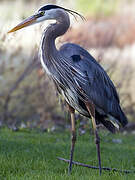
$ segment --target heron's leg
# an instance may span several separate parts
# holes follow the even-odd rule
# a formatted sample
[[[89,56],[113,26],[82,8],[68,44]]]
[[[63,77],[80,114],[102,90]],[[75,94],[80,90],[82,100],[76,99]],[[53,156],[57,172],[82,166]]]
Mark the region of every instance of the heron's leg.
[[[86,103],[86,106],[91,117],[94,130],[95,137],[95,141],[97,152],[99,167],[99,171],[101,176],[101,163],[100,148],[100,137],[99,137],[96,123],[95,118],[95,107],[93,103]]]
[[[72,168],[72,164],[74,149],[76,140],[76,136],[75,123],[75,111],[72,107],[68,105],[69,110],[71,117],[71,134],[72,132],[71,141],[71,145],[70,156],[70,160],[69,165],[68,172],[70,175]]]

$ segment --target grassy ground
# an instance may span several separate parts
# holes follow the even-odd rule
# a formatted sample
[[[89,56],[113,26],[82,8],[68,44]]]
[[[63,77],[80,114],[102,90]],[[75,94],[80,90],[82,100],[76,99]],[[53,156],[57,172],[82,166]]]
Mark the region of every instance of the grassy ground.
[[[33,131],[26,131],[13,132],[9,130],[5,129],[1,129],[0,132],[0,179],[13,180],[27,179],[38,180],[38,179],[45,180],[57,180],[70,179],[74,180],[89,179],[96,180],[100,179],[109,180],[116,179],[120,180],[135,179],[135,174],[127,174],[108,172],[103,172],[100,178],[98,171],[81,167],[74,166],[73,168],[72,175],[68,176],[67,172],[67,168],[68,164],[65,163],[56,159],[57,155],[65,158],[69,158],[70,142],[70,134],[62,132],[60,133],[44,133]],[[114,135],[109,134],[105,133],[101,133],[101,141],[102,162],[103,166],[113,167],[121,169],[135,169],[135,137],[132,135],[128,135],[124,136],[120,134]],[[94,138],[93,136],[89,137],[88,133],[82,136],[78,136],[78,140],[76,145],[75,154],[74,160],[92,165],[97,165],[97,161],[96,157],[95,146],[93,142]],[[122,143],[114,143],[113,140],[116,139],[121,139]]]

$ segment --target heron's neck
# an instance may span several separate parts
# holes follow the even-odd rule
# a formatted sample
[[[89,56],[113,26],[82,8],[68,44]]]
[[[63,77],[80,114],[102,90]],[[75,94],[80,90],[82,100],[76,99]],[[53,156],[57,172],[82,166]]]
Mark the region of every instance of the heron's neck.
[[[58,51],[55,44],[55,39],[60,36],[64,34],[68,29],[70,25],[70,21],[68,16],[63,14],[63,17],[60,17],[56,23],[54,24],[49,25],[45,31],[44,32],[42,38],[41,46],[42,54],[43,61],[50,60],[53,58],[55,59],[56,55],[57,55]]]

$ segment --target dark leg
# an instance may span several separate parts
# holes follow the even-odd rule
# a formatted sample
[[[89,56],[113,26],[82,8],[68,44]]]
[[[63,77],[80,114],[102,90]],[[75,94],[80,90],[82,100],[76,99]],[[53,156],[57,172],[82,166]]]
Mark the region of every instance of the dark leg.
[[[88,110],[91,117],[94,130],[95,137],[95,141],[97,152],[99,167],[99,172],[101,176],[101,164],[100,149],[100,139],[98,134],[97,127],[95,119],[95,107],[93,103],[86,103],[86,106]]]
[[[71,147],[70,156],[70,160],[69,165],[68,172],[70,175],[72,168],[72,166],[73,162],[72,164],[74,150],[76,139],[75,123],[75,111],[72,107],[68,105],[69,110],[71,117],[71,130],[72,134],[71,141]]]

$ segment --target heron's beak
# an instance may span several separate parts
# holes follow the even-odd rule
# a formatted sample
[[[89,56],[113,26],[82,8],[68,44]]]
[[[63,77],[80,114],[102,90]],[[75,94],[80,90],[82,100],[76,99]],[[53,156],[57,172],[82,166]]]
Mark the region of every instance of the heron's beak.
[[[13,32],[28,26],[34,24],[36,22],[37,16],[35,15],[32,16],[26,19],[22,22],[9,31],[7,32],[9,33]]]

